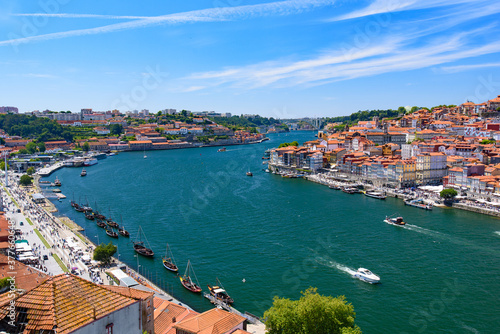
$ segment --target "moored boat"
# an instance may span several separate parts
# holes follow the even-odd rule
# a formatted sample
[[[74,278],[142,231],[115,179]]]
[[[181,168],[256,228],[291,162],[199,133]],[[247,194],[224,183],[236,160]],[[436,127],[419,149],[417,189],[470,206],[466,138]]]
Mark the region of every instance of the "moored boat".
[[[186,270],[183,276],[179,276],[182,285],[187,289],[192,292],[196,293],[200,293],[202,290],[199,285],[197,281],[196,276],[194,273],[194,271],[191,267],[190,261],[188,259],[188,263],[186,269]],[[196,282],[194,282],[191,276],[191,274],[193,274],[195,278]]]
[[[105,228],[106,232],[107,235],[113,238],[118,238],[118,233],[117,233],[111,229]]]
[[[102,228],[105,228],[106,226],[106,225],[105,221],[98,219],[96,219],[96,225]]]
[[[162,258],[162,262],[164,267],[168,270],[173,271],[171,272],[176,272],[178,271],[178,267],[175,263],[175,261],[173,257],[173,255],[170,250],[169,247],[168,243],[167,243],[165,256],[163,257]]]
[[[380,277],[376,275],[369,270],[365,268],[359,268],[353,276],[353,277],[358,278],[358,279],[371,284],[375,284],[380,282]]]
[[[366,191],[365,194],[366,196],[378,199],[386,199],[386,197],[387,197],[383,191],[369,190],[371,191]]]
[[[138,234],[135,241],[133,243],[133,247],[134,249],[137,253],[147,257],[153,257],[154,253],[152,249],[151,249],[143,232],[141,226],[139,226]],[[145,246],[145,242],[141,240],[143,236],[145,240],[148,246],[148,247]]]
[[[106,222],[108,226],[112,227],[117,228],[119,227],[118,223],[117,223],[110,218],[106,218]]]
[[[94,165],[98,163],[98,160],[95,158],[87,158],[86,160],[85,158],[84,164],[83,162],[84,166],[90,166]]]
[[[93,213],[91,212],[87,212],[86,210],[85,214],[85,218],[89,220],[94,220],[95,218]]]
[[[349,194],[359,193],[359,189],[355,187],[347,187],[347,186],[342,188],[342,191]]]
[[[217,283],[218,281],[219,285],[207,285],[208,288],[211,295],[217,299],[229,305],[233,303],[234,303],[234,301],[228,294],[218,279],[217,278]]]
[[[56,178],[54,182],[54,186],[61,186],[62,185],[60,180],[56,177]]]
[[[404,201],[405,205],[407,205],[423,209],[428,210],[432,210],[433,207],[432,204],[426,204],[423,199],[415,199],[411,200],[406,200]]]
[[[121,235],[125,237],[129,237],[130,235],[130,233],[126,230],[125,229],[123,226],[120,226],[118,232]]]

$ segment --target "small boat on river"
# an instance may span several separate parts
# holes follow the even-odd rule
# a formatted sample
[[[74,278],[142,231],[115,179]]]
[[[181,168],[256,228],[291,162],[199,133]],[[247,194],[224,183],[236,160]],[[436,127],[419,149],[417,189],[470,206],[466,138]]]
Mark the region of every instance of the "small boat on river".
[[[162,262],[164,267],[168,270],[173,271],[171,272],[176,272],[178,271],[178,267],[175,263],[172,252],[170,251],[168,243],[167,243],[165,256],[163,257],[162,258]]]
[[[139,254],[140,254],[147,257],[153,257],[154,253],[149,244],[142,230],[141,226],[139,226],[138,234],[136,239],[133,243],[134,250]],[[144,236],[145,241],[141,240]],[[145,244],[145,243],[147,243],[147,248]]]
[[[406,224],[406,222],[404,222],[403,217],[396,217],[386,216],[386,219],[383,221],[389,224],[397,226],[402,226]]]
[[[192,292],[196,293],[200,293],[202,290],[200,287],[193,270],[191,267],[190,261],[188,259],[188,263],[186,269],[186,270],[183,276],[179,276],[182,285],[187,289]],[[193,281],[192,276],[193,274],[196,281],[196,282]]]
[[[125,237],[129,237],[130,235],[130,233],[126,230],[125,229],[123,225],[119,227],[118,233],[123,236]]]
[[[378,199],[386,199],[387,195],[386,197],[385,192],[381,191],[373,190],[368,190],[370,191],[366,191],[365,194],[366,196]]]
[[[56,177],[55,181],[54,182],[54,186],[57,186],[58,187],[62,185],[60,180]]]
[[[253,176],[253,173],[249,171],[245,173],[247,174],[245,175],[249,176]]]
[[[233,303],[234,303],[234,301],[228,294],[218,279],[217,278],[218,285],[207,285],[209,290],[210,294],[218,300],[219,300],[229,305]]]
[[[423,209],[428,210],[432,210],[433,207],[432,204],[426,204],[423,199],[415,199],[411,200],[406,200],[404,201],[405,205],[407,205]]]
[[[96,224],[98,227],[105,228],[106,226],[106,225],[105,221],[98,219],[96,219]]]
[[[372,284],[375,284],[380,282],[380,277],[376,275],[369,270],[365,268],[359,268],[353,276],[353,277],[357,278],[362,281]]]
[[[226,150],[226,148],[225,147],[218,149],[217,153],[218,152],[225,152]]]
[[[111,229],[105,228],[106,232],[107,235],[113,238],[118,238],[118,233],[117,233]]]
[[[342,191],[345,193],[352,194],[359,193],[359,189],[355,187],[346,187],[348,186],[344,187],[343,186]]]
[[[82,169],[80,176],[83,177],[87,175],[87,173],[85,169]]]

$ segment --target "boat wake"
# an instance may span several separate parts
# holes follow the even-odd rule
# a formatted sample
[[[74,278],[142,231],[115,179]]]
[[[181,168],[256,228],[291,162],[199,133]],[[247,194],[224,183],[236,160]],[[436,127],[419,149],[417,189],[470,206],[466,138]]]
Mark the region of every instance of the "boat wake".
[[[316,262],[322,265],[342,271],[352,276],[356,273],[356,270],[348,267],[342,264],[336,262],[330,259],[326,259],[321,257],[316,257]]]
[[[500,236],[500,231],[495,231],[494,234],[497,234],[495,235]]]
[[[499,256],[500,256],[500,252],[490,248],[478,245],[470,241],[459,238],[443,233],[431,230],[414,225],[410,224],[405,225],[400,227],[420,233],[435,237],[435,238],[453,243],[457,245],[465,246],[474,249],[478,250]],[[500,235],[500,231],[497,231],[496,234]]]

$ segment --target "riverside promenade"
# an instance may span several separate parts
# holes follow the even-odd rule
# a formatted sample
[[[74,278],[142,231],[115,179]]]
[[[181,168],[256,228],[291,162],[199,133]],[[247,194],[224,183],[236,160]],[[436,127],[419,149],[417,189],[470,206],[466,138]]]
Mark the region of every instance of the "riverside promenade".
[[[375,187],[378,189],[385,191],[386,195],[391,197],[398,198],[403,200],[417,198],[422,198],[426,204],[430,204],[434,206],[443,207],[447,207],[483,214],[498,217],[500,217],[500,207],[467,199],[468,200],[460,200],[459,202],[455,202],[450,206],[444,204],[442,199],[438,193],[430,191],[404,189],[404,191],[385,187]],[[351,180],[339,181],[331,176],[319,173],[311,175],[305,177],[307,180],[327,186],[348,186],[354,183],[362,185],[369,188],[374,188],[374,185],[364,183],[359,180]]]
[[[28,241],[43,265],[47,268],[46,272],[51,275],[55,275],[65,272],[71,272],[97,284],[113,285],[114,281],[105,273],[112,270],[126,267],[125,272],[148,290],[173,302],[191,309],[189,306],[177,300],[121,261],[114,259],[111,266],[101,267],[94,261],[90,260],[96,245],[80,233],[81,227],[68,219],[62,219],[53,215],[54,208],[51,202],[42,205],[32,202],[31,195],[39,189],[37,184],[31,187],[18,187],[16,176],[9,175],[9,186],[5,187],[4,179],[2,179],[3,193],[3,198],[5,205],[7,218],[15,222],[15,227],[22,231],[22,238]],[[46,254],[48,260],[43,259]]]

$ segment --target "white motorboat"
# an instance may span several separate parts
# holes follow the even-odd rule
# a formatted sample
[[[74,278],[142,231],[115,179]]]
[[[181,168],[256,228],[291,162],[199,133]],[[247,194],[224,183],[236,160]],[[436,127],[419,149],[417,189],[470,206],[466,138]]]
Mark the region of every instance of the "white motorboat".
[[[354,277],[365,282],[367,282],[371,284],[375,284],[380,282],[380,277],[376,275],[369,270],[365,268],[359,268],[353,276]]]
[[[399,226],[402,226],[406,224],[406,222],[404,222],[403,217],[394,217],[386,216],[386,219],[383,221],[386,222],[388,224]]]
[[[386,199],[386,196],[384,192],[383,191],[369,190],[371,191],[366,191],[365,194],[366,196],[378,199]]]

